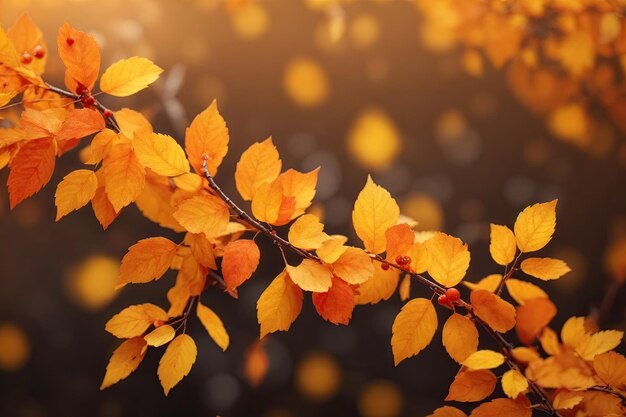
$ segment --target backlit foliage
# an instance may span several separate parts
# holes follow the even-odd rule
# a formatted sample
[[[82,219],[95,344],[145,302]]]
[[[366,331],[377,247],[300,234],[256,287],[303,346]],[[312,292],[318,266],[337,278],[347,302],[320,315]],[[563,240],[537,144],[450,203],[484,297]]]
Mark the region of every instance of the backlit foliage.
[[[588,0],[527,0],[512,2],[495,0],[443,1],[417,0],[416,5],[425,18],[421,31],[422,39],[430,49],[443,52],[460,45],[462,49],[462,64],[469,75],[480,76],[485,72],[485,61],[492,67],[505,70],[510,88],[519,100],[533,112],[545,117],[548,129],[558,138],[592,152],[605,152],[608,134],[610,145],[614,136],[610,130],[615,128],[622,133],[626,131],[626,85],[623,78],[626,73],[626,24],[623,16],[626,4],[622,1]]]
[[[0,158],[10,169],[8,184],[12,209],[46,185],[54,172],[56,158],[79,145],[85,145],[80,154],[86,168],[69,172],[56,187],[57,220],[88,204],[105,230],[124,208],[134,203],[147,219],[180,234],[176,242],[161,236],[146,237],[130,247],[121,262],[117,287],[160,280],[169,270],[177,271],[174,285],[167,291],[168,307],[145,303],[128,306],[110,319],[104,329],[123,341],[110,357],[101,386],[102,390],[129,376],[139,366],[149,348],[163,351],[157,373],[166,396],[191,370],[198,354],[195,340],[186,333],[187,322],[195,315],[213,341],[224,351],[230,345],[229,333],[216,312],[200,301],[203,294],[216,288],[231,296],[254,275],[261,260],[284,262],[284,268],[262,292],[256,306],[261,342],[249,347],[245,373],[253,385],[261,381],[268,365],[262,342],[270,333],[288,330],[300,314],[305,296],[310,297],[318,314],[330,323],[348,325],[357,304],[375,304],[390,297],[397,289],[406,301],[393,322],[391,341],[395,365],[419,353],[440,337],[445,351],[460,367],[447,395],[447,401],[476,402],[487,400],[499,383],[506,397],[489,400],[476,407],[471,416],[530,416],[535,408],[555,415],[572,409],[582,415],[621,415],[626,381],[626,359],[614,351],[622,339],[622,331],[600,331],[582,316],[569,319],[558,334],[548,326],[557,311],[547,294],[531,281],[558,279],[570,270],[562,260],[536,256],[551,240],[556,226],[556,200],[526,207],[511,226],[492,225],[489,251],[502,274],[493,274],[476,283],[465,281],[471,260],[469,246],[457,238],[441,232],[416,233],[391,194],[368,177],[353,206],[352,223],[361,244],[350,246],[347,236],[327,234],[319,217],[308,212],[315,194],[319,168],[304,173],[284,168],[278,151],[270,138],[250,146],[240,157],[234,174],[219,169],[229,152],[229,131],[215,101],[194,119],[186,130],[183,147],[174,138],[156,132],[144,115],[129,109],[110,111],[92,93],[98,84],[101,93],[127,97],[155,82],[162,70],[147,59],[135,57],[111,64],[100,77],[100,50],[93,37],[66,24],[60,28],[56,46],[65,66],[65,89],[53,87],[41,80],[48,49],[35,24],[25,15],[9,31],[0,30],[0,82],[4,106],[20,95],[24,109],[12,127],[0,129]],[[297,381],[302,391],[324,398],[338,381],[333,363],[318,357],[311,363],[326,383],[319,385],[306,378]],[[13,328],[5,327],[1,338],[3,367],[16,366],[23,358],[11,354],[11,347],[23,342]],[[214,177],[233,175],[241,199],[250,203],[247,211],[226,196]],[[264,237],[275,243],[279,253],[262,254],[256,241]],[[394,391],[385,386],[363,396],[364,404]],[[463,411],[447,406],[434,411],[435,416],[464,416]],[[422,285],[429,295],[411,299],[411,285]],[[278,225],[287,227],[286,238],[277,232]],[[465,284],[471,291],[460,294],[458,284]],[[296,255],[297,261],[288,261],[286,252]],[[445,313],[441,324],[436,309]],[[512,344],[513,332],[520,346]],[[608,258],[610,268],[617,262]]]

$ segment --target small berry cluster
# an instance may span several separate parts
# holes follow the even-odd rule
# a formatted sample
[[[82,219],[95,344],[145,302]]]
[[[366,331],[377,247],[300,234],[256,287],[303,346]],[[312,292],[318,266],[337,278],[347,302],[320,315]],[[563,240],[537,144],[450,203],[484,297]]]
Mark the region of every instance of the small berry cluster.
[[[409,266],[412,260],[410,256],[402,255],[398,255],[396,258],[396,263],[400,266],[406,268]]]
[[[42,59],[45,55],[45,50],[42,45],[38,45],[31,51],[24,51],[22,54],[21,58],[21,62],[26,65],[30,64],[33,60],[33,57],[38,59]]]
[[[437,301],[441,305],[445,307],[452,308],[456,301],[460,300],[460,292],[455,288],[448,288],[445,293],[439,296]]]

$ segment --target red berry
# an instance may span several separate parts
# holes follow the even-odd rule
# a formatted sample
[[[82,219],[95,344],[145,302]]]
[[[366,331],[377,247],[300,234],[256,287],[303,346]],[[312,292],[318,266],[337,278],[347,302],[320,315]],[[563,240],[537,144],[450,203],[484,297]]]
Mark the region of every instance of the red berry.
[[[89,91],[87,87],[79,83],[76,89],[76,93],[81,96],[88,93]]]
[[[447,307],[449,307],[450,304],[449,303],[448,297],[444,294],[442,295],[440,295],[437,300],[440,305]]]
[[[406,263],[406,257],[402,255],[398,255],[396,258],[396,263],[399,265],[405,265]]]
[[[85,94],[81,99],[82,104],[87,108],[93,106],[95,103],[95,99],[92,95],[88,94]]]
[[[40,59],[44,57],[45,55],[45,50],[41,45],[37,45],[34,49],[33,51],[33,55],[37,58]]]
[[[381,269],[386,271],[390,269],[390,266],[389,265],[385,263],[381,263]]]
[[[405,260],[405,264],[408,265],[410,264],[412,260],[410,256],[404,256]]]
[[[111,110],[107,109],[105,111],[104,109],[103,116],[106,118],[111,118],[113,116],[113,112]]]
[[[21,58],[21,62],[26,65],[31,63],[33,58],[31,54],[29,52],[25,51],[24,51]]]
[[[3,88],[5,88],[9,86],[9,82],[5,80],[2,84]]]
[[[166,323],[160,320],[155,320],[153,323],[154,327],[159,327],[161,326]]]
[[[460,292],[455,288],[450,288],[446,290],[446,295],[448,300],[453,303],[459,300],[460,298]]]
[[[73,37],[69,36],[66,39],[66,43],[70,46],[71,46],[75,43],[75,39]]]

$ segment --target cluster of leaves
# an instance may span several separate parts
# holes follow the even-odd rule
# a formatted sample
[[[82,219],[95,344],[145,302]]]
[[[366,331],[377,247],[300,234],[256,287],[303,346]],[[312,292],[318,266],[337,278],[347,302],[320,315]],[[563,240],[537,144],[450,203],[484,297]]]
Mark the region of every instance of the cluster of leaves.
[[[195,118],[185,133],[184,150],[173,137],[154,132],[149,120],[128,108],[113,112],[104,107],[91,92],[99,76],[100,54],[94,38],[65,24],[60,30],[56,44],[66,69],[66,91],[43,83],[41,62],[23,58],[33,50],[47,50],[38,28],[25,16],[9,31],[0,30],[0,78],[6,98],[21,95],[24,110],[11,127],[0,129],[0,154],[10,167],[8,186],[12,208],[49,182],[56,157],[92,137],[79,156],[89,168],[72,171],[59,183],[55,197],[57,219],[90,203],[105,230],[126,206],[134,203],[146,218],[183,235],[178,243],[163,237],[147,238],[130,247],[121,264],[118,287],[161,279],[170,268],[178,272],[174,284],[167,293],[168,310],[152,304],[131,305],[107,321],[106,330],[123,341],[113,353],[100,388],[105,388],[129,376],[139,366],[148,348],[165,347],[157,372],[166,395],[191,369],[197,357],[196,343],[185,331],[193,311],[215,343],[225,351],[230,338],[219,316],[200,300],[205,291],[216,287],[236,298],[238,288],[252,277],[262,257],[255,239],[262,235],[275,243],[286,266],[261,294],[256,307],[261,339],[274,332],[288,330],[300,313],[305,292],[311,293],[312,302],[320,316],[331,323],[348,325],[357,304],[374,304],[390,298],[397,290],[406,302],[393,323],[391,342],[395,364],[415,355],[431,343],[439,324],[434,299],[448,316],[442,330],[443,347],[461,367],[451,386],[447,401],[480,402],[492,394],[498,379],[492,370],[506,364],[501,383],[506,397],[483,403],[470,414],[475,417],[494,415],[531,416],[533,407],[557,415],[561,409],[588,416],[621,414],[626,377],[626,358],[612,351],[621,341],[623,332],[589,329],[582,318],[571,318],[561,331],[562,344],[547,326],[557,310],[544,291],[516,274],[523,274],[543,280],[558,279],[570,270],[562,260],[524,256],[543,248],[551,240],[556,224],[556,200],[529,206],[518,217],[513,228],[492,224],[490,251],[495,262],[505,268],[503,275],[491,275],[476,283],[463,282],[470,264],[470,251],[460,239],[441,232],[414,232],[414,221],[401,215],[395,199],[369,177],[355,202],[351,221],[364,248],[347,245],[347,236],[327,234],[319,217],[307,211],[314,199],[319,168],[305,173],[283,168],[280,156],[270,138],[252,145],[240,157],[233,177],[242,200],[250,202],[250,215],[223,192],[214,179],[228,151],[229,133],[215,102]],[[156,80],[161,70],[146,59],[135,57],[112,64],[100,78],[100,93],[121,96],[133,94]],[[412,281],[422,285],[431,298],[409,298]],[[498,349],[479,349],[479,328],[489,337]],[[450,406],[435,411],[434,416],[460,416],[466,414]],[[514,328],[522,346],[516,348],[502,336]],[[462,282],[470,289],[469,302],[464,301],[456,286]],[[288,226],[286,239],[280,236],[276,227]],[[502,298],[504,287],[517,306]],[[285,253],[290,251],[299,261],[290,263]]]
[[[624,19],[625,3],[618,1],[590,0],[527,0],[512,2],[493,0],[473,0],[460,3],[453,0],[435,1],[418,1],[418,7],[426,18],[423,33],[426,43],[435,49],[446,50],[457,44],[464,48],[463,65],[470,74],[477,76],[482,74],[484,57],[497,69],[506,68],[510,87],[521,102],[537,114],[546,116],[549,128],[557,137],[585,149],[600,151],[606,145],[592,141],[612,129],[604,122],[609,119],[622,133],[626,131],[626,85],[623,80],[626,69],[626,24]]]

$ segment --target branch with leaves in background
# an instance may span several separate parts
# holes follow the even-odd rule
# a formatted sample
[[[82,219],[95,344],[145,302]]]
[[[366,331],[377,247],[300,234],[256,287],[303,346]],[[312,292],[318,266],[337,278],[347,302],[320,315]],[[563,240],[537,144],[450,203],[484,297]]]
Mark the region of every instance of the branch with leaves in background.
[[[60,29],[56,44],[65,67],[66,89],[52,86],[41,80],[48,52],[38,27],[25,15],[9,31],[0,30],[0,105],[9,110],[21,105],[24,111],[7,115],[8,127],[0,129],[0,162],[10,167],[8,183],[11,209],[41,189],[51,178],[57,157],[83,144],[78,156],[90,168],[76,170],[63,177],[56,190],[57,220],[88,204],[105,230],[126,206],[134,204],[146,218],[181,235],[179,243],[163,237],[149,237],[131,246],[121,262],[119,287],[161,279],[169,269],[177,271],[175,283],[167,292],[168,310],[149,303],[129,306],[109,320],[105,330],[123,341],[110,357],[101,388],[106,388],[127,377],[138,367],[148,349],[166,347],[156,372],[166,394],[190,372],[197,356],[196,342],[186,331],[188,320],[195,314],[217,345],[226,350],[230,338],[219,316],[200,299],[213,285],[236,298],[238,288],[253,276],[262,258],[255,238],[262,234],[276,245],[284,268],[262,293],[256,306],[261,340],[274,332],[288,330],[300,313],[305,292],[310,293],[314,307],[323,320],[347,326],[357,305],[387,301],[397,290],[405,304],[393,322],[391,341],[395,365],[427,348],[439,327],[437,304],[447,316],[442,331],[442,346],[460,367],[445,401],[483,402],[470,413],[474,417],[501,415],[529,417],[535,409],[556,416],[579,411],[591,415],[619,415],[624,409],[626,359],[615,351],[624,333],[612,330],[594,331],[581,316],[567,320],[559,336],[548,326],[557,309],[543,289],[516,274],[547,281],[560,278],[570,270],[562,260],[528,256],[549,244],[556,227],[556,200],[527,207],[517,218],[513,227],[491,225],[490,253],[495,262],[506,269],[504,275],[493,274],[476,283],[464,281],[471,261],[468,247],[460,239],[441,232],[414,232],[414,221],[401,215],[395,199],[369,177],[355,202],[352,217],[354,230],[364,247],[349,246],[347,236],[326,234],[321,218],[308,211],[315,195],[319,168],[306,173],[283,168],[280,155],[270,138],[252,145],[241,155],[233,176],[241,199],[251,204],[246,211],[222,190],[214,178],[229,149],[228,129],[214,102],[194,119],[186,132],[184,150],[173,137],[155,132],[144,115],[129,109],[110,111],[98,99],[101,94],[122,97],[132,95],[154,82],[162,70],[147,59],[135,57],[114,63],[100,76],[99,93],[93,93],[100,71],[100,51],[93,37],[66,24]],[[437,417],[467,415],[457,407],[445,406],[433,412]],[[504,397],[492,399],[498,380],[494,370],[506,367],[500,381]],[[412,281],[427,289],[427,297],[410,298]],[[479,328],[498,349],[479,348]],[[503,336],[514,329],[519,347]],[[469,287],[469,298],[463,299],[459,284]],[[294,253],[299,261],[289,263],[286,251]],[[502,298],[504,289],[517,306]],[[286,238],[276,229],[288,226]],[[10,104],[19,95],[22,101]]]

